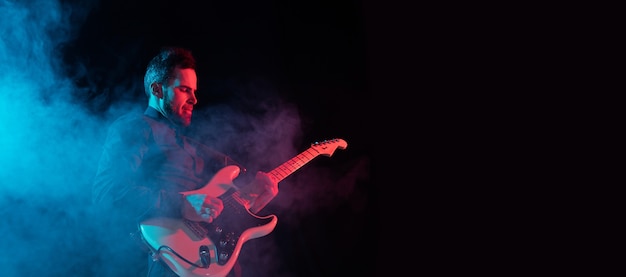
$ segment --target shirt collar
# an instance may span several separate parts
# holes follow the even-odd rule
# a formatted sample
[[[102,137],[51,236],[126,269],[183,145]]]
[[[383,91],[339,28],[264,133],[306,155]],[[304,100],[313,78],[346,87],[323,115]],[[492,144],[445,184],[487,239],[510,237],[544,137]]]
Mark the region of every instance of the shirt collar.
[[[165,120],[165,119],[162,114],[160,114],[157,110],[150,106],[148,106],[143,114],[154,119],[161,120]]]
[[[177,132],[175,133],[183,134],[184,128],[171,122],[170,120],[166,118],[159,112],[154,108],[149,106],[148,106],[143,114],[158,121],[162,123],[175,130]]]

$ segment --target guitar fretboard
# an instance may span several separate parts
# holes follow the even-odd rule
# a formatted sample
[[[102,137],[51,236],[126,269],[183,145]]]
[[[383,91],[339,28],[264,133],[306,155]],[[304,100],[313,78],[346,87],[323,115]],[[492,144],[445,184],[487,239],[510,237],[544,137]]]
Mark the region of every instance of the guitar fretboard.
[[[313,143],[310,148],[302,152],[291,159],[285,162],[273,170],[268,173],[275,178],[277,182],[281,181],[316,157],[322,154],[330,156],[336,148],[345,149],[348,144],[342,139],[333,139],[320,142]]]
[[[269,174],[276,178],[277,182],[279,182],[284,179],[297,170],[306,164],[319,155],[319,153],[312,148],[310,148],[305,151],[299,154],[293,158],[282,164],[273,170],[268,173]]]

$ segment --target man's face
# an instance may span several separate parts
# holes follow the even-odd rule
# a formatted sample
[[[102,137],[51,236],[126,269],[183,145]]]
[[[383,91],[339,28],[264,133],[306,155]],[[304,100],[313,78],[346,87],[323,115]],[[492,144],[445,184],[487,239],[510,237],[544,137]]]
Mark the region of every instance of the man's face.
[[[190,125],[194,105],[197,104],[197,99],[195,94],[197,89],[197,78],[195,70],[191,69],[176,69],[175,74],[176,78],[167,86],[163,86],[164,102],[164,111],[168,113],[168,117],[175,123],[186,127]]]

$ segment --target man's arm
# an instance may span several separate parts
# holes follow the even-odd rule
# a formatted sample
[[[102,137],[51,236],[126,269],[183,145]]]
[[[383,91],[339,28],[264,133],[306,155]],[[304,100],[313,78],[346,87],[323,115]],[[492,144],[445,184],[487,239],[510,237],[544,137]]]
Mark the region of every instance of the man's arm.
[[[151,135],[149,127],[139,125],[132,121],[115,121],[109,129],[103,148],[93,186],[92,203],[100,205],[105,205],[121,209],[126,213],[128,217],[137,218],[148,212],[157,201],[160,193],[152,190],[148,184],[142,184],[138,171],[142,164],[144,156],[148,150],[148,141]]]

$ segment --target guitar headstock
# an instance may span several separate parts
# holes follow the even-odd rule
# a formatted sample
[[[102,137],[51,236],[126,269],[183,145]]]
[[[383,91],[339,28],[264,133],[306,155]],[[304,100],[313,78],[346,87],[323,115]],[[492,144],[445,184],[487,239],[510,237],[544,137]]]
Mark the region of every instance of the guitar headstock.
[[[337,148],[338,149],[345,149],[347,146],[347,142],[342,139],[336,138],[334,139],[326,140],[319,142],[315,142],[311,144],[311,148],[315,149],[317,151],[322,155],[331,156]]]

